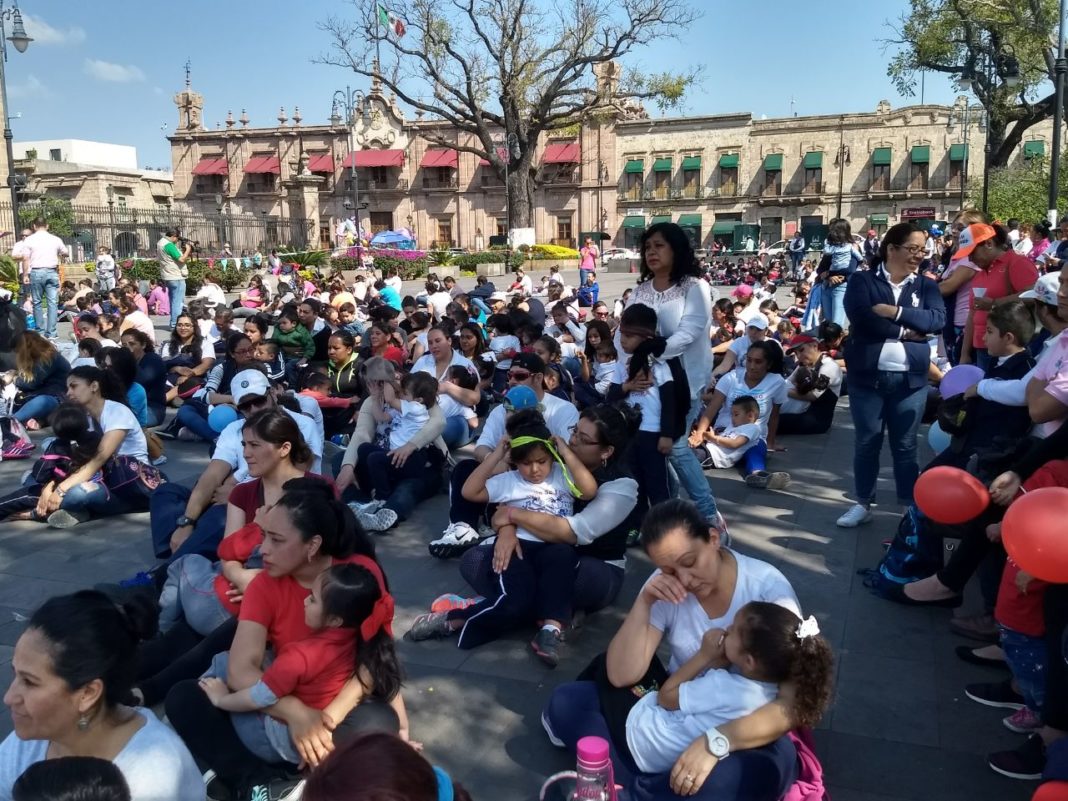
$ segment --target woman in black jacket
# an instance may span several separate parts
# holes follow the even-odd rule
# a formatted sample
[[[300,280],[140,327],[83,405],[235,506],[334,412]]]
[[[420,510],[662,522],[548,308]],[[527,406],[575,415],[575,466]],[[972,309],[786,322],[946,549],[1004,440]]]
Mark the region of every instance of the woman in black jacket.
[[[142,331],[132,328],[126,330],[120,338],[122,346],[133,354],[137,362],[137,372],[136,381],[144,388],[147,400],[148,416],[146,427],[159,426],[165,418],[167,401],[167,369],[161,357],[155,352],[153,343]]]
[[[879,263],[867,271],[857,271],[849,280],[844,303],[851,328],[845,351],[849,380],[850,409],[855,429],[854,456],[854,478],[857,503],[838,519],[837,526],[854,527],[871,521],[884,427],[889,435],[898,499],[907,506],[912,502],[912,489],[920,470],[917,458],[917,434],[925,407],[931,349],[927,339],[941,331],[945,321],[945,308],[936,282],[917,272],[924,257],[925,231],[910,223],[901,223],[890,228],[881,242]]]

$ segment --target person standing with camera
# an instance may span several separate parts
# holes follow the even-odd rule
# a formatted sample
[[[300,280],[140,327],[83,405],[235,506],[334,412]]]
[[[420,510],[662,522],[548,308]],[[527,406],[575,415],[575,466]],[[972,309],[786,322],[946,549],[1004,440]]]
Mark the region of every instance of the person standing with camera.
[[[170,330],[174,329],[178,318],[183,311],[186,289],[186,279],[188,275],[186,260],[192,251],[192,243],[183,239],[183,246],[180,251],[177,243],[181,240],[179,229],[169,227],[157,244],[157,248],[160,276],[166,287],[170,304]]]

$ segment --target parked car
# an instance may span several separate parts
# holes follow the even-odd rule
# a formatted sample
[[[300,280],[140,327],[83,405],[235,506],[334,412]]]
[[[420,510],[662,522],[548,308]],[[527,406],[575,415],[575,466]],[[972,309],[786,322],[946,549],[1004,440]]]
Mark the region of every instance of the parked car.
[[[640,260],[640,254],[637,250],[626,248],[609,248],[602,253],[604,261],[625,260]]]

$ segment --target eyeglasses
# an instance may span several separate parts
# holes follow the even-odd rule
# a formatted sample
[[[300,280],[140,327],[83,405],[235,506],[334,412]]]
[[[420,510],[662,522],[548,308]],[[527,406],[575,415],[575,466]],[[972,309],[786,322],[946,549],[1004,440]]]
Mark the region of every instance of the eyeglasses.
[[[897,249],[906,251],[911,255],[915,255],[924,251],[926,247],[922,246],[895,246]]]
[[[571,438],[575,444],[586,446],[601,446],[602,443],[596,440],[590,439],[578,431],[577,425],[572,425],[568,430]]]
[[[520,381],[524,381],[530,378],[532,374],[531,372],[524,370],[510,370],[508,374],[508,378]]]

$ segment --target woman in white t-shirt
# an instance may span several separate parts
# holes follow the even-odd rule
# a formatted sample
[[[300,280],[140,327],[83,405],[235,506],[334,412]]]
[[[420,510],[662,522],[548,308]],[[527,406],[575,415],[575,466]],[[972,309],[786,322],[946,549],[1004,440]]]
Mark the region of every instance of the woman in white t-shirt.
[[[93,458],[58,483],[46,485],[42,490],[37,509],[38,517],[46,517],[50,526],[63,529],[83,522],[92,515],[109,516],[149,510],[149,494],[164,480],[149,460],[145,436],[134,414],[125,403],[125,396],[113,375],[98,368],[83,366],[71,370],[67,379],[67,398],[84,408],[103,435]]]
[[[766,470],[766,457],[769,450],[774,450],[781,405],[789,398],[787,384],[782,375],[783,352],[780,344],[770,341],[760,341],[750,345],[747,352],[744,372],[732,371],[723,376],[717,383],[710,402],[698,420],[696,428],[690,436],[691,447],[703,446],[705,432],[711,427],[727,429],[731,424],[731,406],[738,397],[751,396],[758,402],[760,413],[757,421],[761,427],[763,438],[745,452],[741,465],[748,485],[755,488],[782,489],[790,483],[790,474],[782,472],[770,473]]]
[[[478,373],[472,361],[452,348],[450,337],[442,327],[434,326],[427,333],[427,352],[414,362],[411,373],[423,372],[433,376],[439,383],[438,403],[442,405],[446,416],[446,426],[442,436],[448,448],[460,447],[470,441],[472,434],[467,415],[457,412],[458,409],[468,408],[473,409],[479,402],[481,397],[478,388]],[[466,387],[449,380],[448,371],[454,366],[465,368],[474,379],[474,388]]]
[[[70,756],[96,757],[112,762],[124,775],[132,801],[205,801],[205,787],[195,761],[178,735],[148,710],[125,705],[118,700],[128,698],[136,673],[137,640],[151,638],[155,623],[136,604],[119,605],[99,591],[86,590],[49,599],[33,615],[16,644],[12,660],[14,676],[3,698],[10,711],[14,730],[0,745],[0,801],[10,801],[15,781],[29,766],[47,760]]]
[[[739,554],[723,546],[720,536],[691,502],[675,499],[657,505],[643,520],[642,544],[657,569],[646,583],[608,648],[603,664],[595,664],[583,674],[593,679],[560,685],[554,691],[541,718],[552,742],[573,749],[580,738],[591,734],[608,738],[612,745],[617,781],[626,785],[636,767],[628,756],[626,722],[629,711],[646,692],[663,683],[667,676],[696,654],[707,631],[730,625],[739,609],[754,600],[777,604],[801,616],[797,597],[784,575],[770,564]],[[794,777],[795,749],[785,736],[792,727],[792,687],[782,684],[778,697],[751,714],[712,729],[686,746],[669,775],[662,774],[676,794],[705,799],[733,799],[754,797],[748,782],[768,780],[767,772],[777,767],[782,787],[774,797],[781,797]],[[668,645],[669,661],[666,671],[655,655],[662,644]]]

